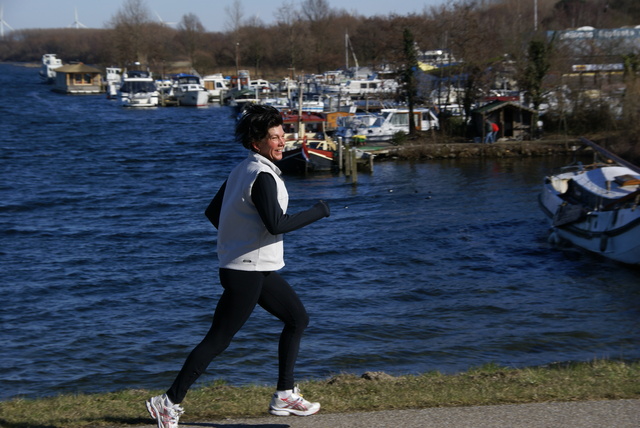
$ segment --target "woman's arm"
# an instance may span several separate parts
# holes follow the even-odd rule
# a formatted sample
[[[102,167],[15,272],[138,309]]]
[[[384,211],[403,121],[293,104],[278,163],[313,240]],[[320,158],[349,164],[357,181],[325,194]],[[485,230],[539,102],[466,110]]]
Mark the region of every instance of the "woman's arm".
[[[330,210],[328,205],[325,201],[320,201],[310,208],[306,210],[291,215],[283,213],[277,198],[277,186],[274,178],[268,173],[263,173],[259,174],[252,188],[251,196],[254,204],[260,216],[268,231],[274,235],[293,231],[303,227],[322,218],[330,216]]]

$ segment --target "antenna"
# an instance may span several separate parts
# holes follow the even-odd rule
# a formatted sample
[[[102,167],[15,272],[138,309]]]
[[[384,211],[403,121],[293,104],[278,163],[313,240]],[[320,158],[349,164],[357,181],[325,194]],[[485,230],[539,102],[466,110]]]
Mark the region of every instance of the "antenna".
[[[0,5],[0,38],[4,38],[4,28],[5,26],[11,30],[14,31],[14,29],[4,20],[3,15],[3,5]]]
[[[68,27],[75,27],[76,29],[83,28],[87,28],[87,26],[83,24],[79,21],[78,17],[77,6],[75,9],[75,18],[74,22]]]

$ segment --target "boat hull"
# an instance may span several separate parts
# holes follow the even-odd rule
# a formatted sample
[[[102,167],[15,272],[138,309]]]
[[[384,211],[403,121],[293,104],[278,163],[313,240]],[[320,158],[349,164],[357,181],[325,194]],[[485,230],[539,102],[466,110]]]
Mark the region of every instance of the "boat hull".
[[[335,167],[333,152],[316,149],[299,147],[283,152],[283,159],[279,161],[276,164],[284,174],[303,174],[319,172],[325,172],[332,171]]]
[[[200,107],[207,106],[209,99],[209,95],[208,91],[204,90],[200,90],[196,91],[189,91],[181,93],[177,98],[181,106],[193,106]]]
[[[124,107],[157,107],[159,103],[158,96],[126,96],[126,95],[121,97],[121,105]]]

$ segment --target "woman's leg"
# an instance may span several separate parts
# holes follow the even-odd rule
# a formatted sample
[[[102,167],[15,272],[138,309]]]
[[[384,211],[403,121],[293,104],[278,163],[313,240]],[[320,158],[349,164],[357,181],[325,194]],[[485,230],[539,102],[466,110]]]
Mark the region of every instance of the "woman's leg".
[[[192,351],[188,357],[170,389],[166,393],[169,399],[175,404],[181,403],[190,387],[206,369],[212,360],[226,349],[234,336],[249,318],[261,296],[262,286],[265,275],[261,272],[249,272],[226,269],[220,269],[220,280],[224,291],[216,307],[211,328],[203,340]]]
[[[298,355],[300,342],[305,329],[310,321],[305,308],[296,293],[286,281],[277,272],[266,272],[258,304],[285,323],[280,339],[278,349],[279,363],[279,372],[277,390],[283,391],[294,388],[294,367]]]

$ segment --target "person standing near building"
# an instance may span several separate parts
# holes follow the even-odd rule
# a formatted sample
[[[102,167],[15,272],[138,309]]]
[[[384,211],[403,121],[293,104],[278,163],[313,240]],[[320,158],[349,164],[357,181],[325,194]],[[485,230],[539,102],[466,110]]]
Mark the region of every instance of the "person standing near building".
[[[280,175],[280,171],[274,163],[282,159],[285,140],[281,115],[277,109],[269,106],[249,104],[244,109],[236,126],[236,138],[249,152],[247,158],[235,167],[206,210],[206,215],[218,231],[219,278],[224,290],[217,305],[210,330],[199,344],[193,349],[167,393],[149,399],[146,404],[151,417],[156,419],[159,428],[177,428],[179,417],[184,411],[180,405],[191,386],[206,369],[212,360],[226,349],[234,336],[245,323],[257,304],[285,323],[278,344],[279,371],[276,390],[271,399],[269,410],[271,414],[281,416],[291,415],[306,416],[319,412],[320,404],[304,400],[294,382],[294,368],[302,335],[309,321],[307,312],[294,289],[276,272],[284,266],[283,249],[283,234],[291,232],[331,214],[327,202],[319,201],[309,209],[291,215],[286,213],[289,199],[285,184]]]
[[[493,124],[489,119],[485,119],[485,135],[484,142],[487,143],[492,143],[493,131]]]

